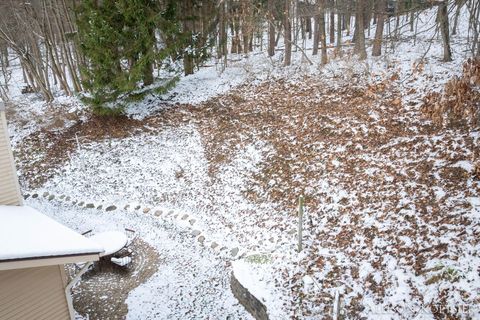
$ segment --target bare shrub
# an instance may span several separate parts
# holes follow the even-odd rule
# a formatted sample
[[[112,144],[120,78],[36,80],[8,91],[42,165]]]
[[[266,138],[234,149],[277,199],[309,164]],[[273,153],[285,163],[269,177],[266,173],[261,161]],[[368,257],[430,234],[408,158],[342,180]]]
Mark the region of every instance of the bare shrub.
[[[423,100],[422,111],[438,125],[453,125],[466,123],[474,128],[480,125],[480,58],[473,58],[468,60],[464,63],[463,70],[463,75],[460,77],[455,77],[446,83],[444,90],[440,93],[436,92],[431,92],[426,95]]]

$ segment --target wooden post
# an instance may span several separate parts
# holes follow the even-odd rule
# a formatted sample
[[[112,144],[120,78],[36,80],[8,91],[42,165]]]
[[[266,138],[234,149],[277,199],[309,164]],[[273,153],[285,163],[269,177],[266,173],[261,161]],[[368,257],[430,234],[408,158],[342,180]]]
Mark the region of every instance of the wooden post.
[[[340,309],[340,295],[338,289],[336,289],[335,293],[333,309],[333,314],[332,316],[333,320],[337,320],[339,319]]]
[[[298,217],[298,252],[301,252],[302,250],[302,246],[303,228],[303,224],[304,204],[304,197],[302,196],[299,197]]]

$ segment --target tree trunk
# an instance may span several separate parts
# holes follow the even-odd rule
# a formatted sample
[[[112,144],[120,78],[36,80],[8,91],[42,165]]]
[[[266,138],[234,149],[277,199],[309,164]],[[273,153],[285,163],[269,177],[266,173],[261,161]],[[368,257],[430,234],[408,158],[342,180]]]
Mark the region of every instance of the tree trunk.
[[[459,17],[462,6],[465,4],[465,0],[457,0],[456,3],[457,6],[456,9],[455,13],[453,26],[452,31],[452,35],[456,35],[458,27],[458,17]]]
[[[377,4],[377,9],[376,20],[377,20],[375,36],[372,52],[372,56],[380,56],[381,54],[382,45],[383,33],[385,17],[386,5],[386,0],[379,0]]]
[[[448,18],[447,1],[443,1],[438,7],[438,13],[437,18],[442,38],[444,51],[443,61],[448,62],[452,60],[452,57],[450,45],[449,24]]]
[[[268,27],[269,32],[269,36],[268,55],[272,57],[275,53],[275,43],[276,43],[275,38],[275,34],[274,13],[274,0],[268,0],[268,17],[269,29]]]
[[[312,39],[313,32],[312,27],[311,17],[306,17],[305,19],[306,25],[306,29],[308,33],[308,39]]]
[[[321,63],[322,65],[326,64],[328,60],[327,53],[327,42],[326,37],[325,16],[325,0],[319,0],[320,9],[319,22],[319,29],[320,41],[322,46],[321,55]]]
[[[347,7],[346,13],[345,16],[345,26],[347,33],[346,31],[346,36],[350,36],[351,28],[351,21],[352,9],[353,3],[352,5],[352,0],[347,0],[345,4]]]
[[[319,44],[320,40],[320,32],[319,28],[320,22],[320,16],[318,12],[317,12],[314,17],[314,29],[313,46],[313,50],[312,55],[317,55],[318,53]],[[319,8],[316,9],[319,10]]]
[[[147,59],[143,68],[143,82],[144,86],[148,86],[152,84],[153,84],[154,80],[153,67],[154,59],[151,53],[152,48],[146,47],[145,47],[142,53]],[[150,26],[148,26],[148,33],[149,37],[151,40],[152,46],[155,42],[155,36],[154,32],[155,32],[154,28]]]
[[[335,17],[334,6],[334,2],[332,2],[332,6],[330,10],[330,27],[329,32],[330,30],[329,39],[331,44],[333,44],[335,41]]]
[[[344,19],[341,19],[340,9],[337,9],[337,40],[336,47],[339,54],[341,54],[341,50],[342,34],[342,20]],[[339,2],[339,0],[337,0],[337,6],[340,7]]]
[[[189,36],[191,39],[193,32],[194,28],[193,21],[193,4],[191,0],[184,1],[184,10],[185,14],[184,21],[184,30]],[[184,63],[184,74],[189,75],[194,73],[194,62],[193,57],[187,49],[184,54],[183,65]],[[192,49],[194,48],[189,48]]]
[[[219,12],[219,34],[218,51],[217,53],[219,58],[223,57],[227,55],[227,33],[225,11],[226,7],[226,2],[224,1],[221,5],[220,3]]]
[[[355,33],[356,37],[355,40],[355,45],[354,49],[355,53],[359,55],[359,59],[362,60],[366,59],[367,56],[365,44],[364,18],[364,14],[365,0],[357,0],[356,12],[355,25]]]
[[[0,42],[0,59],[2,59],[2,62],[5,67],[9,67],[9,66],[8,47],[7,47],[6,43],[4,43]]]
[[[292,38],[291,21],[290,12],[291,0],[285,0],[285,21],[284,25],[285,29],[285,33],[284,37],[285,41],[285,58],[284,62],[285,66],[289,66],[291,64],[292,42]]]

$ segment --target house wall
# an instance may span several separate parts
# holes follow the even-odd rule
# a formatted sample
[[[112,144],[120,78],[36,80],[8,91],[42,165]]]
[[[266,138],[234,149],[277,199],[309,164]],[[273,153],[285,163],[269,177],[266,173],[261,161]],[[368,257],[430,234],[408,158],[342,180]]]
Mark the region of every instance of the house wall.
[[[5,320],[25,320],[38,319],[58,320],[71,319],[65,293],[65,274],[63,270],[63,265],[56,265],[44,267],[0,271],[0,319]]]
[[[20,191],[13,157],[10,145],[9,137],[5,115],[1,101],[0,103],[0,205],[21,205],[23,201]]]

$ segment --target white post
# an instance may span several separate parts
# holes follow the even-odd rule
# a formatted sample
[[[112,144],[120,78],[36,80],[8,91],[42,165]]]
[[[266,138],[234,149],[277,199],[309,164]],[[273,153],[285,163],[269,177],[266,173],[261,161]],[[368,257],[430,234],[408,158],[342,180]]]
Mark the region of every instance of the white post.
[[[304,201],[304,197],[302,196],[299,197],[298,217],[298,252],[300,252],[302,251],[302,247],[303,227]]]
[[[335,294],[333,309],[333,314],[332,316],[333,320],[338,320],[339,315],[340,301],[340,295],[338,289],[336,289]]]

